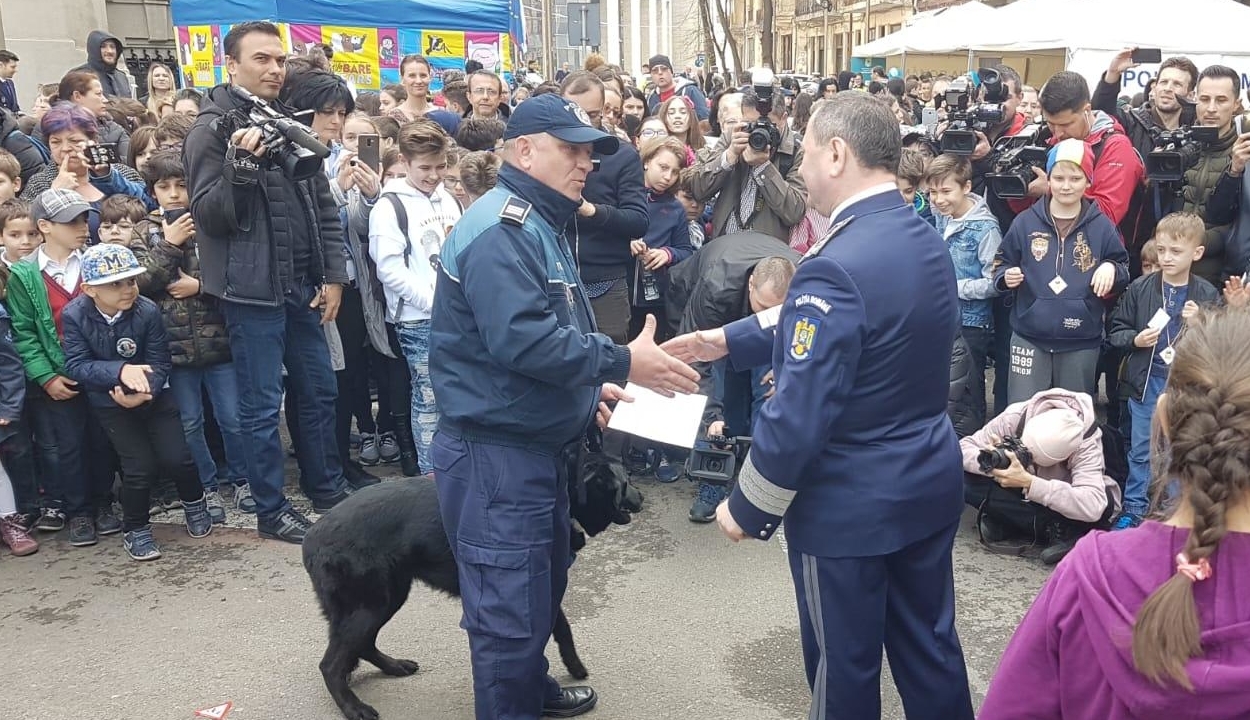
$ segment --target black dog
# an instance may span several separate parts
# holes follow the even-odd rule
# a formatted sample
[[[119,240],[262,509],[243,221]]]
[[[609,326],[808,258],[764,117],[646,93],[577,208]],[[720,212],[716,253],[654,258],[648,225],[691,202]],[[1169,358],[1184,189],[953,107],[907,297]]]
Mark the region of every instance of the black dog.
[[[460,595],[457,569],[441,520],[435,483],[428,478],[385,482],[359,490],[314,524],[303,542],[303,562],[329,626],[329,643],[319,667],[330,694],[347,720],[378,720],[378,711],[361,701],[349,686],[349,676],[362,658],[391,676],[408,676],[418,670],[418,662],[393,658],[376,649],[377,634],[405,603],[414,579],[454,597]],[[641,510],[642,495],[630,485],[622,469],[599,453],[583,451],[573,462],[579,481],[569,483],[572,515],[590,536],[615,523],[629,523],[631,513]],[[572,676],[581,680],[589,675],[575,649],[570,627],[561,607],[553,633],[562,661]],[[585,545],[584,535],[574,527],[572,541],[574,552]]]

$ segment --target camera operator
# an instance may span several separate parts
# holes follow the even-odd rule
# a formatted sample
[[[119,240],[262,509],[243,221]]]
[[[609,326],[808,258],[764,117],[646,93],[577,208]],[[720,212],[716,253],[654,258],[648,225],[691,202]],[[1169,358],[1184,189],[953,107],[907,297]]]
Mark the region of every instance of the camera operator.
[[[965,476],[965,503],[979,509],[978,528],[983,541],[990,545],[1015,538],[1048,543],[1040,557],[1046,565],[1057,564],[1083,534],[1092,529],[1106,529],[1122,503],[1118,484],[1106,475],[1101,432],[1090,395],[1054,389],[1041,391],[1028,400],[1012,405],[974,434],[960,440]]]
[[[283,395],[283,364],[294,388],[305,399],[300,412],[302,481],[316,511],[325,512],[345,497],[342,463],[334,438],[336,382],[322,325],[334,321],[344,285],[348,280],[340,219],[320,160],[328,154],[277,100],[286,78],[286,55],[278,28],[269,22],[246,22],[233,26],[223,42],[230,83],[209,90],[183,151],[201,261],[203,291],[221,300],[241,395],[240,418],[249,450],[247,462],[261,536],[300,544],[311,523],[283,497],[285,455],[278,434],[278,417]]]
[[[712,212],[713,238],[746,230],[758,231],[788,243],[792,228],[803,220],[807,207],[806,189],[798,172],[804,155],[799,139],[787,123],[775,123],[770,117],[772,113],[784,116],[784,99],[780,91],[774,92],[770,72],[759,76],[753,87],[740,92],[727,93],[720,98],[717,117],[723,135],[715,145],[700,152],[692,183],[694,199],[705,203],[718,195]]]

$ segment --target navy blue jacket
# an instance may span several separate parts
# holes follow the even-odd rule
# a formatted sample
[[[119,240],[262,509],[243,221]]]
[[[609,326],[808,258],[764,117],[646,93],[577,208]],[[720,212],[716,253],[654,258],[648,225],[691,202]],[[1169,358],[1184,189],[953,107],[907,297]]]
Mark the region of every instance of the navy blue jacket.
[[[1006,293],[1005,272],[1012,267],[1021,267],[1025,281],[1016,289],[1011,326],[1017,334],[1047,352],[1063,352],[1100,347],[1103,338],[1105,304],[1092,290],[1091,283],[1095,271],[1104,262],[1114,263],[1116,270],[1112,293],[1118,295],[1129,283],[1128,255],[1115,225],[1102,212],[1096,203],[1084,200],[1077,224],[1063,243],[1062,258],[1047,198],[1043,198],[1018,215],[1003,239],[996,262],[995,287]],[[1057,273],[1067,283],[1062,292],[1055,294],[1050,285]]]
[[[615,154],[597,157],[600,162],[599,168],[590,174],[583,190],[583,198],[596,206],[596,214],[589,218],[574,214],[567,223],[567,236],[583,282],[591,283],[626,278],[632,269],[630,240],[646,237],[649,224],[644,176],[640,156],[634,148],[623,143]]]
[[[594,415],[603,382],[624,383],[630,367],[630,351],[596,332],[592,314],[562,231],[579,205],[506,163],[500,170],[498,185],[471,206],[444,242],[432,313],[429,366],[441,415],[440,430],[464,439],[553,453],[581,436]]]
[[[947,411],[950,355],[961,324],[953,265],[943,239],[892,188],[852,204],[835,218],[833,240],[815,247],[801,263],[774,326],[763,313],[725,326],[731,362],[740,369],[772,362],[776,381],[776,395],[765,403],[755,424],[753,445],[728,504],[733,516],[749,537],[769,539],[784,515],[787,539],[794,550],[819,557],[866,557],[892,553],[957,522],[962,510],[962,457]]]
[[[159,307],[150,299],[140,296],[115,324],[109,325],[90,297],[83,294],[70,301],[63,312],[62,319],[64,331],[63,345],[66,357],[65,374],[82,385],[92,406],[118,408],[108,392],[120,384],[120,373],[123,364],[150,365],[153,372],[147,377],[155,399],[165,387],[173,365],[169,343]]]
[[[665,249],[670,259],[668,264],[658,274],[661,297],[654,305],[663,306],[665,302],[663,298],[667,297],[670,282],[669,273],[674,266],[692,256],[695,251],[690,239],[690,231],[685,208],[674,196],[649,193],[647,197],[647,205],[649,216],[649,227],[644,239],[649,249]],[[635,289],[634,297],[639,300],[641,294]]]

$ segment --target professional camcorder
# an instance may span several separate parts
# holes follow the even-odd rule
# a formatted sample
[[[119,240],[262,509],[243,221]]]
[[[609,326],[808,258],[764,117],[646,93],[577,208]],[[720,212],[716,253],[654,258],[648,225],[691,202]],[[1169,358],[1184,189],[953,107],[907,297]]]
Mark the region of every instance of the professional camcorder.
[[[1035,125],[1025,128],[1020,134],[1000,138],[995,144],[993,152],[993,171],[985,176],[988,190],[998,197],[1007,199],[1027,197],[1028,188],[1035,178],[1034,168],[1045,168],[1049,150],[1046,143],[1050,131]]]
[[[748,134],[748,145],[757,152],[776,152],[781,142],[781,134],[777,125],[770,120],[772,110],[774,86],[774,73],[769,68],[761,68],[752,71],[752,83],[756,97],[756,108],[760,118],[743,128]]]
[[[1213,126],[1186,126],[1167,131],[1154,133],[1155,149],[1146,157],[1145,166],[1147,177],[1151,180],[1166,182],[1182,180],[1186,171],[1196,163],[1205,147],[1218,140],[1218,128]]]
[[[1031,453],[1019,437],[1008,435],[1002,439],[991,448],[979,452],[977,458],[978,466],[981,473],[988,475],[995,469],[1004,470],[1011,466],[1011,459],[1008,455],[1009,451],[1017,458],[1022,466],[1029,467],[1034,463]]]
[[[945,94],[944,98],[948,111],[948,126],[941,138],[941,152],[957,155],[971,155],[975,150],[977,143],[976,131],[984,132],[1004,122],[1005,116],[1004,102],[1009,96],[998,72],[988,67],[978,71],[981,79],[983,103],[974,104],[976,89],[965,75],[952,81]]]
[[[322,171],[322,162],[330,153],[329,147],[317,140],[310,128],[276,109],[266,102],[239,86],[231,86],[229,90],[236,99],[243,101],[244,105],[231,110],[225,114],[219,127],[227,138],[239,130],[254,128],[260,128],[268,159],[283,171],[285,175],[293,180],[305,180]]]
[[[752,438],[745,436],[732,437],[716,436],[709,436],[708,441],[711,447],[706,449],[694,448],[688,458],[686,472],[690,478],[720,485],[728,485],[734,481],[750,449]]]

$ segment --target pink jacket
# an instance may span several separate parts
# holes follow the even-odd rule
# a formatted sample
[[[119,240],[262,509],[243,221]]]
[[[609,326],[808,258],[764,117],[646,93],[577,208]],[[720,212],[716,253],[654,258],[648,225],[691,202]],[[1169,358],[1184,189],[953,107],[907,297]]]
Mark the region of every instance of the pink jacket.
[[[1044,506],[1070,519],[1086,522],[1094,522],[1100,519],[1106,510],[1108,489],[1112,494],[1118,511],[1121,500],[1119,487],[1113,479],[1106,475],[1100,430],[1086,437],[1076,452],[1065,461],[1054,466],[1029,468],[1030,472],[1037,478],[1026,493],[1027,500]],[[1001,438],[1018,434],[1022,417],[1028,418],[1049,409],[1066,407],[1074,410],[1082,417],[1087,432],[1098,422],[1090,395],[1055,388],[1036,395],[1028,401],[1013,404],[975,433],[960,440],[964,468],[968,473],[980,474],[977,458],[980,449],[992,446],[991,435]]]

